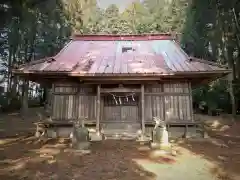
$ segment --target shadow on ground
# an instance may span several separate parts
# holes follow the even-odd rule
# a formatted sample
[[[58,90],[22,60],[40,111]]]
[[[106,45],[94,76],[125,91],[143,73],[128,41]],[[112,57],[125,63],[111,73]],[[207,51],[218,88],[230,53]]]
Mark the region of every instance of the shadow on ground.
[[[240,123],[238,123],[226,131],[222,132],[211,132],[210,137],[209,139],[202,141],[197,141],[191,140],[184,142],[186,143],[181,144],[181,146],[189,150],[193,153],[197,155],[201,155],[204,158],[218,165],[218,167],[211,169],[212,173],[214,173],[221,179],[229,180],[230,179],[240,179],[240,135],[239,129],[240,127]]]
[[[153,161],[160,163],[175,163],[171,158],[163,157],[159,158],[155,161],[154,158],[149,156],[149,149],[147,148],[138,150],[139,144],[133,141],[125,141],[109,140],[101,142],[95,142],[91,145],[90,152],[76,151],[70,148],[69,147],[69,142],[65,140],[57,140],[51,139],[44,142],[40,141],[31,136],[29,137],[23,137],[16,139],[9,139],[1,142],[2,147],[0,154],[1,161],[0,166],[0,179],[16,180],[17,179],[40,179],[44,180],[53,179],[59,179],[70,180],[74,179],[89,180],[104,179],[111,180],[109,179],[132,180],[143,180],[154,179],[155,175],[145,170],[140,166],[135,163],[134,159],[148,159],[148,161]]]
[[[85,180],[98,179],[109,180],[113,179],[124,180],[138,180],[167,179],[176,180],[174,179],[184,180],[188,179],[211,180],[217,175],[221,179],[229,180],[228,174],[221,173],[219,169],[212,167],[211,161],[218,165],[221,169],[231,173],[240,174],[240,135],[239,131],[240,127],[235,126],[235,134],[229,132],[226,134],[218,134],[212,135],[215,137],[213,141],[189,141],[179,144],[186,149],[180,150],[175,157],[155,153],[156,151],[150,150],[147,146],[141,145],[134,141],[126,141],[110,140],[92,143],[90,152],[75,151],[71,149],[69,141],[60,139],[50,139],[42,141],[37,140],[32,134],[34,129],[33,122],[37,122],[36,112],[30,111],[34,114],[26,119],[20,119],[18,114],[4,115],[0,118],[0,147],[0,179],[13,180],[21,179],[32,180],[36,179],[47,180],[56,180],[60,179],[67,180]]]
[[[9,180],[24,179],[28,180],[39,179],[43,180],[54,179],[62,179],[66,180],[71,179],[92,180],[101,179],[108,180],[112,179],[127,180],[131,179],[144,180],[152,179],[156,176],[154,174],[143,169],[142,166],[136,163],[135,159],[146,159],[149,161],[160,164],[161,163],[165,163],[170,164],[175,162],[172,158],[161,156],[155,157],[149,156],[150,150],[149,148],[139,149],[140,145],[134,141],[124,141],[110,140],[92,143],[90,153],[77,152],[71,149],[68,141],[53,139],[42,141],[37,140],[33,135],[35,127],[34,128],[33,123],[39,120],[37,113],[42,111],[42,109],[31,109],[29,116],[24,119],[20,118],[19,113],[5,114],[1,115],[0,120],[0,179]]]
[[[35,129],[35,127],[34,123],[39,121],[40,119],[38,115],[39,114],[44,114],[44,109],[42,108],[30,108],[27,116],[23,118],[20,114],[19,112],[9,113],[0,114],[0,138],[3,137],[12,137],[24,135],[27,133],[34,133]]]

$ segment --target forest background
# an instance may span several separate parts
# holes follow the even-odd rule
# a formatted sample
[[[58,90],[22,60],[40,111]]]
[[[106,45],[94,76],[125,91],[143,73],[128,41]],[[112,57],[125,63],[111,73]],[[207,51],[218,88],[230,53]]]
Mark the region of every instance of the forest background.
[[[232,69],[232,74],[226,78],[214,81],[207,85],[196,88],[193,92],[194,103],[194,107],[204,107],[206,112],[212,112],[218,110],[228,113],[237,113],[240,106],[240,3],[236,0],[147,0],[132,0],[123,8],[113,4],[101,6],[104,0],[1,0],[0,5],[0,82],[6,86],[6,90],[0,96],[0,106],[3,111],[9,111],[20,109],[23,94],[27,92],[29,99],[29,105],[22,106],[23,112],[27,110],[28,106],[34,106],[35,102],[40,100],[41,104],[45,101],[47,88],[41,85],[37,85],[27,81],[21,81],[11,73],[12,68],[27,62],[54,55],[68,42],[71,35],[76,32],[84,34],[131,34],[154,33],[164,33],[166,32],[175,34],[183,49],[190,55],[212,61]]]

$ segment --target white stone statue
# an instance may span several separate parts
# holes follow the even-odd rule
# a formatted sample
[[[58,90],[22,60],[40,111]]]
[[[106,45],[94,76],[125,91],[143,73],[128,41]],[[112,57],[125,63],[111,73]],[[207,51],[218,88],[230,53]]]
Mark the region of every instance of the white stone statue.
[[[162,120],[158,117],[154,117],[153,120],[155,121],[155,125],[154,129],[155,131],[157,127],[161,127],[163,129],[162,132],[160,142],[160,146],[169,146],[169,141],[168,132],[166,128],[166,124],[165,121]]]

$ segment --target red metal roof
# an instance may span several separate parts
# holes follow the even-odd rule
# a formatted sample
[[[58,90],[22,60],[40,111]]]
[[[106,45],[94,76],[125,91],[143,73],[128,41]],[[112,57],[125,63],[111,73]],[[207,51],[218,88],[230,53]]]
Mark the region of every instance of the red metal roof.
[[[167,34],[162,34],[158,35],[86,35],[82,36],[78,35],[74,36],[71,42],[66,45],[56,56],[39,61],[33,62],[24,66],[19,69],[22,73],[27,73],[31,72],[44,73],[53,72],[62,73],[64,72],[73,75],[83,76],[102,75],[138,75],[142,74],[146,75],[161,75],[183,73],[200,73],[204,72],[209,73],[219,73],[227,70],[226,69],[208,61],[205,61],[194,58],[191,59],[180,47],[177,43],[173,41],[171,36]]]

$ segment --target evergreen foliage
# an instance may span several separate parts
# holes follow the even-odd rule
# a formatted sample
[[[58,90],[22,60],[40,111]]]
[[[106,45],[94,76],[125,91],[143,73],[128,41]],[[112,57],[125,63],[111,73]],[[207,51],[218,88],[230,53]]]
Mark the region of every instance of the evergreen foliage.
[[[240,66],[240,3],[236,0],[227,1],[223,0],[152,0],[136,1],[131,4],[121,13],[116,5],[111,5],[105,9],[100,9],[97,5],[97,0],[2,0],[0,3],[0,13],[2,21],[0,23],[0,46],[1,66],[0,73],[2,74],[0,81],[7,81],[8,87],[8,101],[10,104],[20,91],[22,84],[17,78],[12,76],[11,69],[20,64],[28,62],[33,59],[37,59],[53,55],[61,49],[68,40],[70,35],[75,32],[86,34],[124,34],[157,33],[168,32],[181,34],[181,45],[189,55],[217,62],[217,63],[228,66],[233,69],[233,92],[235,97],[235,101],[239,102]],[[226,80],[219,80],[208,85],[195,90],[194,93],[194,99],[196,103],[205,102],[212,109],[220,108],[229,111],[230,100],[229,91],[229,86]],[[28,91],[27,87],[24,91]]]

